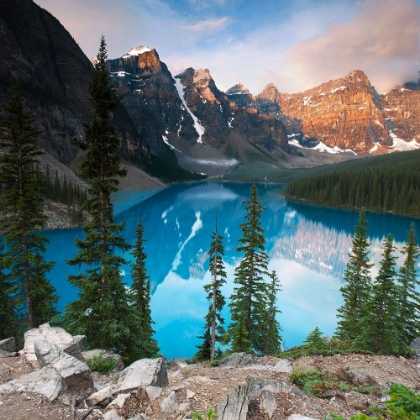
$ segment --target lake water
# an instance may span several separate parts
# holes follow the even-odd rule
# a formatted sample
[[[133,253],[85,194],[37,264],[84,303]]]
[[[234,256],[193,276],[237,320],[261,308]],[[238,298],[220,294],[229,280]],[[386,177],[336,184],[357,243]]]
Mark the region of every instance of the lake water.
[[[147,268],[152,284],[151,310],[158,342],[162,352],[169,360],[175,356],[189,357],[196,353],[197,336],[203,333],[203,319],[208,309],[203,285],[210,281],[207,253],[215,226],[216,211],[220,231],[224,235],[225,261],[228,280],[223,290],[225,296],[229,297],[233,289],[234,268],[242,257],[235,252],[241,233],[239,225],[244,222],[245,211],[242,201],[249,199],[250,185],[204,182],[195,184],[179,184],[160,191],[122,191],[116,195],[114,206],[116,221],[126,221],[125,237],[131,244],[138,219],[144,225],[145,250],[148,255]],[[343,303],[339,289],[351,246],[351,237],[358,218],[358,212],[327,208],[286,201],[280,194],[277,186],[259,185],[258,189],[260,198],[266,208],[261,219],[266,238],[266,247],[269,257],[269,270],[277,271],[283,290],[278,293],[279,319],[286,348],[301,344],[306,335],[317,326],[326,334],[333,335],[336,324],[336,309]],[[64,261],[77,253],[73,238],[83,236],[82,229],[48,230],[45,235],[50,239],[46,259],[56,261],[56,265],[48,276],[60,294],[59,311],[64,310],[65,304],[77,298],[77,291],[66,280],[67,274],[78,272],[78,268],[66,265]],[[371,259],[375,264],[371,274],[376,275],[382,251],[382,241],[389,232],[394,235],[396,248],[401,249],[411,222],[414,221],[420,237],[420,220],[381,214],[368,213]],[[123,266],[124,282],[131,283],[129,266]],[[229,315],[227,305],[224,314],[228,323]],[[131,262],[132,256],[127,252],[124,256]]]

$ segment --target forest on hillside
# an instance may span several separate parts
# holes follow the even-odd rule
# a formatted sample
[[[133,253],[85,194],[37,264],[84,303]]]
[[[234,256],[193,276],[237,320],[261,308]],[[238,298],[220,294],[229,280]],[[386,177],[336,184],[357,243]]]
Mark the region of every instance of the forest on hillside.
[[[296,180],[288,184],[285,193],[286,197],[319,204],[359,209],[364,208],[369,210],[411,216],[420,217],[420,153],[408,152],[410,153],[399,154],[392,160],[388,159],[371,160],[371,163],[379,163],[371,166],[361,165],[322,173]]]

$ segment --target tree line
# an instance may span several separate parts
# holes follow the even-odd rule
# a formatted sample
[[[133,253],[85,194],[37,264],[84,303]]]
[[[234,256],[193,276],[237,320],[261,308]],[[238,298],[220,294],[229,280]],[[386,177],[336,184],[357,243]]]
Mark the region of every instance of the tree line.
[[[419,217],[420,213],[420,160],[413,160],[409,164],[402,162],[370,168],[341,170],[317,175],[297,180],[288,184],[285,193],[287,197],[325,205],[338,206],[361,209],[362,208],[369,210]]]
[[[51,170],[49,164],[47,164],[45,170],[41,171],[38,164],[37,166],[38,180],[42,196],[47,199],[65,204],[67,207],[67,212],[72,224],[77,224],[83,222],[83,213],[82,208],[87,199],[87,190],[71,179],[68,180],[65,173],[60,177],[57,169],[54,171]]]
[[[239,226],[243,234],[236,252],[243,254],[239,265],[235,268],[234,289],[229,304],[231,321],[226,330],[221,312],[225,304],[225,300],[221,288],[226,282],[226,273],[223,260],[224,252],[222,241],[223,237],[219,234],[216,217],[216,229],[212,236],[212,241],[208,252],[210,264],[209,269],[211,276],[211,282],[204,286],[209,302],[209,311],[205,317],[204,334],[200,336],[202,340],[195,358],[213,361],[222,355],[220,348],[216,349],[216,343],[230,346],[229,352],[244,352],[262,355],[276,355],[282,350],[281,328],[276,316],[280,312],[277,306],[277,293],[280,289],[280,284],[276,271],[268,272],[268,256],[265,250],[265,242],[264,231],[261,226],[260,219],[264,207],[258,197],[257,187],[253,185],[250,191],[250,199],[244,202],[246,213],[246,221]]]
[[[404,257],[403,265],[398,269],[396,262],[397,258],[391,233],[384,239],[383,244],[382,256],[377,276],[372,280],[370,271],[373,265],[369,260],[368,224],[363,209],[360,213],[358,224],[352,237],[352,248],[344,275],[345,285],[340,289],[344,299],[344,303],[338,310],[338,323],[336,333],[337,338],[343,340],[351,340],[355,347],[374,353],[385,354],[410,354],[409,346],[413,339],[420,336],[420,294],[416,289],[420,284],[416,271],[416,262],[420,254],[420,249],[417,244],[416,231],[412,222],[402,253]]]

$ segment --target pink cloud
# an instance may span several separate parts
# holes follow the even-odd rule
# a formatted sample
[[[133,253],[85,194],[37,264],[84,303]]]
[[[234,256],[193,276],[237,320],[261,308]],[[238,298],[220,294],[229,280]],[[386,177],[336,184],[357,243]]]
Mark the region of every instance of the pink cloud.
[[[344,76],[348,72],[355,69],[364,70],[376,87],[382,91],[388,90],[397,84],[402,83],[416,77],[419,68],[420,46],[419,40],[420,26],[420,9],[413,0],[368,0],[364,3],[358,2],[358,12],[351,21],[342,23],[333,23],[329,25],[325,33],[298,44],[286,56],[284,67],[285,71],[274,75],[275,81],[283,88],[287,86],[301,90],[313,87],[327,80]]]

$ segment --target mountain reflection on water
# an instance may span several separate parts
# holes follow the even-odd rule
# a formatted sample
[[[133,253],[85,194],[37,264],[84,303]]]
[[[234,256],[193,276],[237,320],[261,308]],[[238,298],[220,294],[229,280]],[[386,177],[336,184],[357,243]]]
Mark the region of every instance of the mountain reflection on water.
[[[122,191],[115,196],[116,221],[126,223],[124,233],[128,241],[132,244],[137,221],[141,220],[144,227],[145,249],[148,255],[147,267],[151,280],[153,294],[151,304],[156,333],[162,353],[169,359],[175,356],[190,357],[196,352],[197,336],[202,334],[203,318],[208,308],[203,285],[210,281],[207,253],[217,214],[219,232],[224,235],[225,261],[228,280],[223,290],[224,296],[229,297],[233,289],[234,268],[242,257],[235,252],[241,233],[239,225],[244,222],[245,211],[243,201],[249,199],[250,185],[203,182],[195,184],[178,184],[157,192]],[[281,281],[283,290],[278,294],[279,318],[286,347],[297,346],[316,325],[326,334],[333,335],[336,323],[336,309],[343,303],[339,289],[351,246],[351,237],[358,218],[358,212],[288,202],[280,195],[278,186],[258,185],[259,196],[265,207],[261,221],[266,236],[266,249],[269,256],[269,270],[276,270]],[[77,292],[66,280],[66,275],[78,271],[78,267],[70,267],[63,261],[75,255],[74,237],[83,235],[81,229],[46,231],[50,241],[47,252],[47,258],[58,262],[49,277],[58,290],[60,297],[59,310],[63,310],[66,303],[77,297]],[[370,257],[375,264],[373,275],[377,273],[382,247],[382,240],[389,233],[393,234],[398,250],[402,247],[412,219],[388,215],[368,213],[369,233],[372,244]],[[122,267],[125,283],[131,284],[129,265]],[[225,318],[229,322],[229,313],[227,305],[224,312]],[[420,221],[415,219],[416,229],[420,233]],[[128,251],[124,256],[130,263],[132,257]]]

